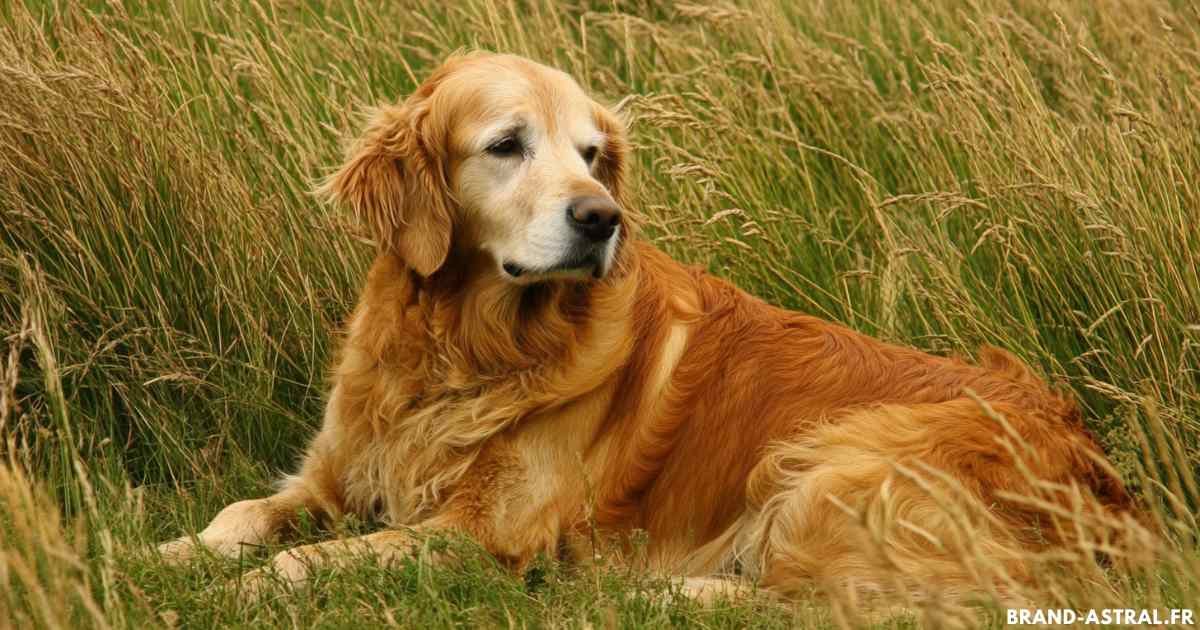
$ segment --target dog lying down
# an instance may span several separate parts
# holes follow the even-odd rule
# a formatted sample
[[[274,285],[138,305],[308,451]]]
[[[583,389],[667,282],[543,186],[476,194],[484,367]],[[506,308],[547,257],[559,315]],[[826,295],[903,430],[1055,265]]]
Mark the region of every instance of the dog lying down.
[[[288,549],[244,578],[253,586],[271,577],[302,584],[311,571],[369,553],[386,562],[407,556],[433,531],[467,534],[517,572],[539,553],[569,561],[634,562],[646,570],[679,577],[698,595],[748,581],[782,595],[824,586],[870,592],[970,593],[1034,579],[1030,557],[1047,550],[1082,549],[1102,524],[1127,521],[1135,507],[1068,397],[1054,390],[1009,353],[985,347],[974,364],[884,343],[826,321],[771,306],[700,270],[680,265],[639,237],[625,210],[636,205],[625,183],[630,149],[622,121],[592,99],[566,74],[515,56],[477,53],[451,57],[403,103],[376,108],[343,166],[322,185],[320,193],[353,209],[380,245],[337,359],[322,427],[309,445],[298,470],[270,497],[232,503],[200,533],[161,545],[163,556],[185,560],[201,545],[220,555],[237,555],[241,546],[276,542],[303,510],[328,521],[350,514],[387,523],[382,532]],[[631,544],[639,530],[648,542]]]

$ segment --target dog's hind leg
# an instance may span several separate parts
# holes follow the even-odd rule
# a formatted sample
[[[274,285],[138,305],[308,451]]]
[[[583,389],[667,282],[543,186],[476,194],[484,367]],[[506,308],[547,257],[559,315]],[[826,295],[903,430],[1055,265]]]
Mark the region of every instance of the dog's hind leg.
[[[773,447],[751,476],[748,487],[747,524],[738,534],[734,552],[747,573],[765,587],[786,594],[816,587],[854,597],[892,596],[950,598],[981,590],[1002,598],[1009,587],[1028,578],[1025,554],[1034,541],[1023,539],[1034,518],[1013,506],[997,509],[998,494],[1031,495],[1037,482],[1022,472],[1063,485],[1084,459],[1076,456],[1071,437],[1049,419],[1027,416],[1012,406],[1001,406],[1023,443],[1011,452],[1002,443],[1008,433],[972,400],[958,399],[941,403],[882,406],[861,410],[824,422],[802,437]],[[1028,457],[1018,464],[1015,455],[1027,451]]]

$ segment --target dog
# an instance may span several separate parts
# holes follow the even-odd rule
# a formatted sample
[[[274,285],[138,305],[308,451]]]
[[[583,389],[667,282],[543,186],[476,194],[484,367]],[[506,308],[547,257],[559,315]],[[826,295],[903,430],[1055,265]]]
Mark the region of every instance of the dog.
[[[351,514],[386,524],[376,533],[287,549],[246,577],[250,585],[274,578],[301,585],[315,569],[369,554],[384,562],[406,558],[439,531],[467,535],[516,572],[540,555],[576,562],[614,561],[685,579],[696,594],[748,581],[782,595],[822,586],[880,592],[902,585],[945,593],[979,589],[980,556],[1002,568],[996,580],[1031,579],[1030,553],[1077,544],[1088,530],[1075,522],[1097,522],[1133,512],[1134,504],[1068,395],[1052,388],[1010,353],[985,346],[974,363],[885,343],[827,321],[772,306],[705,272],[679,264],[638,235],[626,173],[631,150],[623,120],[595,101],[567,74],[516,56],[474,52],[451,57],[403,102],[372,109],[344,164],[319,186],[320,195],[352,209],[379,246],[335,363],[323,422],[298,468],[271,496],[224,507],[205,530],[160,546],[167,558],[186,559],[201,547],[231,557],[243,546],[277,543],[303,511],[332,522]]]

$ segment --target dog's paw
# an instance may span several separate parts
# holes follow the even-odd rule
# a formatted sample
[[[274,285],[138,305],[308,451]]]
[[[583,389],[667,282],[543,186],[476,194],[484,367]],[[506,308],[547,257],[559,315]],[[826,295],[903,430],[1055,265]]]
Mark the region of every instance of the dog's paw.
[[[235,593],[240,601],[251,603],[256,603],[277,592],[286,593],[289,589],[288,583],[277,575],[269,564],[242,574],[227,583],[227,589]]]
[[[218,557],[231,558],[254,555],[261,549],[261,545],[249,543],[237,538],[224,538],[207,535],[206,531],[196,536],[183,536],[174,540],[160,544],[156,549],[163,560],[171,564],[180,564],[188,562],[204,552]]]
[[[271,561],[261,567],[247,572],[236,578],[230,586],[243,598],[249,601],[260,601],[266,596],[275,592],[286,593],[305,588],[311,575],[310,561],[305,558],[304,548],[281,551],[273,557]]]
[[[697,603],[702,607],[709,608],[723,602],[734,602],[747,599],[753,596],[754,590],[751,585],[736,579],[716,577],[686,577],[678,584],[679,594]]]
[[[172,564],[181,564],[190,560],[195,557],[198,551],[198,546],[195,540],[189,536],[182,536],[182,537],[163,543],[157,546],[157,551],[160,557],[166,562]]]

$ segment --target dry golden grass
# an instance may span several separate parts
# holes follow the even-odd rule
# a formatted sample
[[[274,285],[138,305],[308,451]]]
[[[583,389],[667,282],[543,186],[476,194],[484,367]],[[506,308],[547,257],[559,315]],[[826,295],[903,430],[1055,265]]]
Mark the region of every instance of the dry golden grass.
[[[169,569],[143,553],[150,543],[202,525],[222,503],[263,493],[276,473],[287,469],[319,416],[324,371],[340,320],[349,310],[370,251],[349,217],[317,204],[307,192],[332,167],[362,105],[401,98],[443,56],[463,46],[517,52],[560,67],[628,114],[635,144],[634,195],[650,236],[678,258],[700,264],[769,300],[932,351],[970,353],[983,341],[1008,348],[1081,396],[1092,428],[1169,536],[1160,545],[1128,523],[1110,523],[1115,565],[1048,575],[1042,590],[1020,593],[1041,606],[1182,607],[1200,600],[1200,558],[1195,549],[1200,408],[1200,8],[1172,1],[812,2],[671,3],[468,0],[460,3],[272,2],[18,2],[0,5],[0,439],[0,626],[349,625],[366,618],[399,625],[837,625],[860,622],[856,602],[816,597],[798,608],[755,602],[704,611],[673,596],[672,587],[644,576],[545,565],[523,583],[481,559],[459,571],[361,569],[322,583],[319,597],[246,608],[223,584],[243,566],[206,559],[184,570]],[[907,614],[873,619],[888,625],[996,622],[995,608],[965,611],[910,601]],[[984,573],[998,569],[987,557],[963,557]],[[909,471],[942,493],[934,471]],[[978,515],[962,514],[965,541]]]

